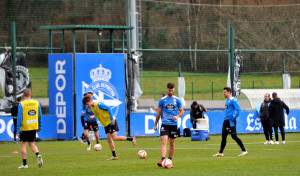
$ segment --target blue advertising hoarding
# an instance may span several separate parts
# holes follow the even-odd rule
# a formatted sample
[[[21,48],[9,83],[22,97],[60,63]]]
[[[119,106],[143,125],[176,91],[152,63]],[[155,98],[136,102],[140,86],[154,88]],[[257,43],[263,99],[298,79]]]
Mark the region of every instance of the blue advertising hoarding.
[[[77,121],[76,126],[76,134],[78,135],[83,132],[83,128],[80,120],[82,105],[82,100],[83,94],[89,92],[93,92],[93,100],[102,102],[112,108],[113,113],[117,120],[120,131],[119,130],[118,135],[126,136],[126,135],[125,94],[125,58],[124,54],[89,54],[84,53],[75,55],[76,77],[76,117]],[[106,135],[99,122],[99,132],[100,138],[106,138]]]
[[[159,135],[159,129],[156,131],[153,130],[153,126],[156,118],[156,113],[130,113],[130,134],[134,136],[152,136]],[[257,111],[242,111],[237,121],[237,133],[262,133],[263,131],[262,125],[258,115]],[[224,119],[224,112],[208,112],[207,115],[209,119],[209,134],[222,134],[222,127]],[[300,131],[299,124],[300,126],[300,110],[291,110],[289,115],[285,115],[285,128],[286,132],[295,132]],[[178,126],[182,134],[184,128],[192,128],[192,125],[190,121],[190,114],[186,112],[184,114],[178,122]],[[161,122],[159,121],[159,126],[160,128]]]
[[[57,126],[56,131],[57,129],[57,139],[64,139],[68,138],[73,137],[74,130],[73,101],[73,54],[69,53],[64,54],[48,54],[49,72],[49,114],[57,116],[57,123],[56,121]]]
[[[57,139],[57,134],[56,127],[57,117],[55,116],[42,116],[42,130],[39,132],[37,134],[38,137],[43,140],[53,140]],[[14,132],[13,118],[10,116],[0,116],[0,141],[13,141],[13,130]]]

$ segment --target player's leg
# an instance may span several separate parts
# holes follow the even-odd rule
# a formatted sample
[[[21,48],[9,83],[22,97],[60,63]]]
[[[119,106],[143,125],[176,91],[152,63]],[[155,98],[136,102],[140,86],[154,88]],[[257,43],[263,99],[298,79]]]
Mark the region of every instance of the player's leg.
[[[99,144],[99,139],[98,126],[97,122],[92,122],[92,129],[93,129],[97,144]]]
[[[269,138],[270,136],[270,140],[269,144],[273,144],[273,134],[272,125],[272,121],[270,120],[268,120],[267,126],[268,132]]]
[[[278,139],[278,126],[275,125],[274,127],[275,139],[276,140],[274,144],[279,144]]]
[[[168,158],[172,160],[175,150],[175,142],[176,138],[170,138],[169,141],[170,146],[169,151],[169,157]]]
[[[17,124],[17,118],[13,118],[14,132],[14,142],[17,143],[16,138]]]
[[[132,142],[134,147],[136,147],[136,138],[134,137],[129,136],[129,137],[122,136],[118,136],[117,133],[119,130],[119,129],[117,121],[116,120],[114,125],[109,125],[108,127],[110,135],[111,134],[114,141],[126,141],[124,140],[130,141]]]
[[[89,122],[85,122],[84,125],[84,135],[87,142],[88,148],[87,146],[87,150],[91,150],[91,143],[89,139],[89,135],[90,123]]]
[[[265,137],[267,141],[266,140],[265,144],[268,144],[269,138],[269,129],[268,128],[267,121],[262,121],[262,124],[264,132]]]
[[[117,160],[118,158],[116,154],[114,142],[111,134],[110,133],[106,133],[108,143],[111,150],[113,156],[112,157],[112,158],[107,159],[109,160]]]
[[[177,129],[178,131],[177,125],[172,125],[168,126],[169,128],[169,136],[168,134],[169,138],[170,147],[169,150],[169,156],[168,158],[172,160],[173,155],[175,151],[175,140],[177,136]]]
[[[36,136],[36,130],[31,130],[33,131],[29,131],[28,137],[29,145],[31,149],[35,154],[37,158],[37,162],[39,167],[42,167],[43,163],[42,157],[39,152],[38,148],[35,144]]]
[[[23,161],[23,165],[27,165],[26,160],[27,160],[27,156],[26,143],[25,141],[21,141],[21,154]],[[24,162],[25,159],[25,164]]]
[[[285,133],[284,128],[285,127],[281,126],[279,128],[281,132],[282,138],[282,143],[285,144]]]
[[[161,136],[161,156],[162,160],[165,159],[166,154],[167,150],[167,147],[168,135],[163,135],[165,136]]]
[[[222,135],[221,146],[219,152],[219,153],[223,153],[224,150],[226,146],[227,142],[228,130],[230,129],[230,125],[228,120],[226,120],[223,122]]]

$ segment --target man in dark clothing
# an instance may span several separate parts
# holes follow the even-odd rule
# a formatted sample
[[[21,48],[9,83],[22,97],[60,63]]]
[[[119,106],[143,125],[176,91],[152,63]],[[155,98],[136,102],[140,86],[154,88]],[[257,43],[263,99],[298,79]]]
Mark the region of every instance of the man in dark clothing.
[[[272,128],[272,120],[270,118],[270,106],[271,102],[270,98],[270,94],[266,93],[264,96],[264,101],[261,105],[259,113],[259,118],[261,119],[263,128],[264,129],[264,133],[266,138],[266,142],[263,144],[275,144],[273,143]]]
[[[13,103],[13,105],[11,109],[11,114],[13,118],[14,130],[14,143],[19,143],[16,141],[16,137],[17,123],[18,107],[19,103],[22,101],[22,97],[18,97],[17,100],[17,102],[15,103]]]
[[[190,117],[191,122],[193,125],[193,129],[197,129],[196,128],[197,119],[201,118],[205,118],[204,117],[203,111],[207,112],[207,109],[204,109],[206,108],[202,105],[197,103],[197,101],[195,101],[191,104]]]
[[[285,135],[284,128],[285,124],[284,115],[284,108],[286,111],[287,116],[289,113],[289,107],[279,98],[278,97],[276,92],[275,91],[272,95],[273,100],[271,101],[270,108],[270,116],[272,120],[274,129],[276,142],[273,143],[275,144],[279,144],[278,139],[278,128],[280,129],[282,137],[282,144],[285,144]]]

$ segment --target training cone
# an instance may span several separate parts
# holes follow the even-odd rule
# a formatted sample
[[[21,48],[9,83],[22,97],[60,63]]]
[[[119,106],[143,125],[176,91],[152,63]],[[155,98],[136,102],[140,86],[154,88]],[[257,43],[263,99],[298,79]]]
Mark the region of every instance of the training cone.
[[[12,153],[16,154],[20,153],[18,151],[13,151]]]

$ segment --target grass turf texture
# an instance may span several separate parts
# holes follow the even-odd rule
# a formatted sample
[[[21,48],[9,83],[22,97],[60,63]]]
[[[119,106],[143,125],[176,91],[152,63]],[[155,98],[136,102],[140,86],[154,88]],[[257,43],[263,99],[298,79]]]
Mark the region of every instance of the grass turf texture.
[[[77,141],[43,141],[36,143],[43,157],[44,163],[43,168],[38,168],[36,158],[27,144],[29,169],[17,169],[23,163],[20,154],[12,154],[13,151],[20,151],[20,144],[15,144],[11,142],[0,142],[0,175],[182,175],[282,175],[300,175],[299,165],[300,161],[300,133],[287,133],[286,138],[286,144],[272,145],[264,145],[265,139],[263,134],[240,134],[238,135],[243,142],[249,154],[243,157],[237,156],[241,151],[237,144],[228,136],[226,149],[224,150],[225,157],[212,157],[212,155],[218,152],[222,136],[218,135],[211,136],[211,141],[192,141],[188,138],[181,137],[176,140],[176,148],[173,160],[174,169],[167,169],[159,168],[156,164],[160,159],[160,138],[156,137],[141,137],[137,138],[137,148],[133,148],[131,143],[127,141],[115,142],[119,160],[113,161],[106,161],[111,155],[108,144],[106,140],[99,140],[103,147],[101,151],[97,152],[93,150],[89,151],[86,150],[87,145],[82,144]],[[137,152],[142,149],[148,153],[147,159],[138,159]],[[96,141],[92,141],[93,146]]]

